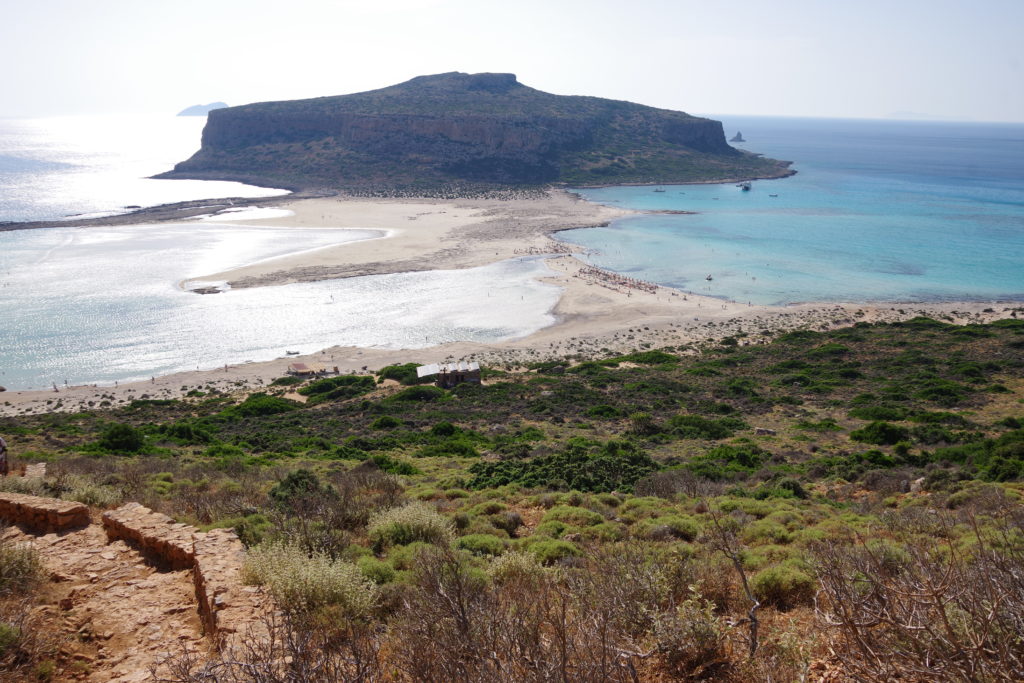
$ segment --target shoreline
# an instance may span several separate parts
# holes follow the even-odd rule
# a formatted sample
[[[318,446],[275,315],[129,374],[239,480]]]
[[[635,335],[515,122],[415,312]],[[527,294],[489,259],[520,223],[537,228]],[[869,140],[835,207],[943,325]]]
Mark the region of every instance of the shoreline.
[[[766,343],[773,335],[796,328],[826,330],[858,322],[888,322],[926,315],[958,323],[987,322],[1024,309],[1018,302],[850,303],[814,303],[783,306],[754,306],[635,281],[614,273],[603,274],[573,255],[584,249],[555,239],[559,231],[603,224],[639,212],[596,204],[563,190],[551,190],[544,199],[382,199],[334,196],[261,198],[246,202],[250,205],[276,205],[294,212],[294,216],[233,221],[228,213],[219,222],[284,227],[387,229],[390,235],[295,253],[225,271],[187,278],[186,282],[224,281],[232,287],[256,287],[376,274],[476,267],[528,254],[543,255],[551,273],[539,279],[563,289],[551,312],[556,322],[527,336],[495,343],[457,342],[417,349],[393,349],[334,346],[309,354],[183,372],[116,386],[86,385],[46,390],[7,391],[0,393],[0,416],[116,407],[136,399],[180,398],[192,390],[253,391],[284,375],[289,363],[307,361],[338,368],[341,373],[359,373],[397,363],[474,359],[486,366],[517,367],[549,358],[588,358],[668,346],[696,354],[700,347],[740,333],[742,345]]]

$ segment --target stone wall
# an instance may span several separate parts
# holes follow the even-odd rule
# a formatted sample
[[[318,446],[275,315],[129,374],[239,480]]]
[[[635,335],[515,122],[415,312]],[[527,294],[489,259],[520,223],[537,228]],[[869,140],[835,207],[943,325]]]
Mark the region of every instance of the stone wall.
[[[103,526],[110,540],[124,540],[137,548],[144,555],[156,564],[172,569],[191,569],[194,565],[194,539],[195,529],[187,525],[175,523],[173,519],[164,514],[155,512],[137,503],[128,503],[114,510],[103,512]]]
[[[37,532],[50,533],[83,527],[90,523],[88,508],[80,503],[15,493],[0,493],[0,519]]]
[[[216,529],[209,532],[195,534],[195,558],[194,579],[200,612],[208,633],[216,635],[218,647],[237,645],[241,638],[266,638],[266,627],[261,619],[269,604],[263,590],[256,587],[243,585],[241,573],[245,557],[245,549],[232,529]]]
[[[123,539],[136,547],[154,563],[171,569],[192,569],[200,616],[208,633],[219,647],[236,645],[239,638],[266,637],[263,617],[271,604],[262,589],[242,585],[241,576],[246,550],[231,529],[218,529],[203,533],[188,525],[177,523],[170,517],[153,511],[137,503],[129,503],[103,514],[103,525],[110,540]]]

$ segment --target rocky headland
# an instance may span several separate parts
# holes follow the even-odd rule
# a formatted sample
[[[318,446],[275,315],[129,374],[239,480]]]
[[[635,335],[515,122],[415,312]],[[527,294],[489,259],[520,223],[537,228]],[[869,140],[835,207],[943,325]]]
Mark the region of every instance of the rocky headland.
[[[746,178],[780,177],[791,174],[788,164],[729,147],[720,122],[633,103],[592,97],[552,95],[520,84],[514,74],[454,72],[420,77],[387,88],[355,94],[302,100],[260,103],[211,111],[203,133],[201,150],[160,178],[225,179],[292,189],[339,189],[359,191],[383,188],[432,191],[442,188],[520,187],[718,181]]]

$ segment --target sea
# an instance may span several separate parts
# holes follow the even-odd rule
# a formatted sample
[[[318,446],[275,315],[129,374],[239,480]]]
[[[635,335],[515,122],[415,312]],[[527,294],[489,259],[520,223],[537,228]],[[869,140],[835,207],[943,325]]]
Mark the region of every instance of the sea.
[[[855,301],[886,302],[1024,300],[1024,125],[735,117],[720,117],[729,135],[742,130],[744,149],[793,162],[794,177],[754,182],[748,192],[733,184],[591,188],[576,190],[589,200],[641,211],[604,227],[565,231],[558,237],[587,248],[584,258],[598,266],[684,290],[754,304]],[[560,289],[537,279],[550,272],[539,257],[526,257],[472,269],[395,274],[237,290],[208,295],[191,294],[181,285],[191,278],[293,253],[359,239],[381,239],[380,231],[288,228],[247,224],[237,214],[231,224],[208,220],[169,225],[0,231],[0,385],[10,390],[146,379],[151,376],[282,357],[288,349],[308,353],[334,345],[417,349],[456,340],[492,342],[525,336],[552,323]],[[232,183],[148,179],[196,150],[204,118],[79,117],[37,120],[0,120],[0,221],[57,220],[77,214],[112,215],[132,206],[223,196],[265,196],[275,191]]]
[[[911,302],[1024,300],[1024,124],[997,124],[750,117],[714,117],[722,120],[729,138],[739,131],[746,141],[733,146],[792,162],[797,174],[783,179],[754,181],[747,192],[734,184],[614,187],[577,190],[584,198],[618,207],[650,211],[690,211],[693,215],[643,214],[616,221],[607,227],[561,232],[560,238],[589,249],[585,259],[597,266],[686,291],[752,304],[789,304],[805,302]]]
[[[277,196],[287,194],[287,190],[258,187],[234,182],[182,180],[152,180],[150,176],[166,171],[198,150],[206,117],[136,114],[51,117],[28,119],[0,118],[0,222],[51,221],[76,218],[101,217],[130,212],[132,207],[144,207],[205,198]]]

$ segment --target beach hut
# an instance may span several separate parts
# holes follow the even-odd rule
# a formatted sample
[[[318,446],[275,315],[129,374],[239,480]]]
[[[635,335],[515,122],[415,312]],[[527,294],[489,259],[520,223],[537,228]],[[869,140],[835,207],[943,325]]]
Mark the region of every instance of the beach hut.
[[[311,363],[295,362],[288,365],[287,373],[290,375],[306,377],[322,375],[326,373],[325,367],[318,363]]]
[[[417,367],[417,377],[422,378],[436,375],[435,385],[442,388],[449,389],[461,383],[481,384],[481,375],[479,363],[461,361],[456,363],[432,364]]]

